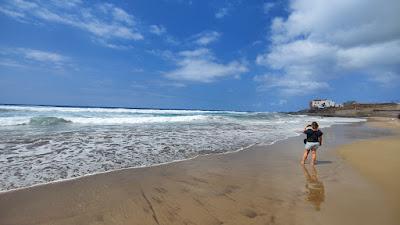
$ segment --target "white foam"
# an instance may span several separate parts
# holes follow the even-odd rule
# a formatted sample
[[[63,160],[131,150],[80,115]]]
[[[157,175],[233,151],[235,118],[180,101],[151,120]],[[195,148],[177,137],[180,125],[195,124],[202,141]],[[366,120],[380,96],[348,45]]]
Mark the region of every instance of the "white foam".
[[[180,122],[188,122],[202,120],[206,120],[210,117],[203,115],[195,115],[193,116],[185,116],[163,117],[137,117],[139,116],[131,117],[125,117],[103,118],[99,117],[89,118],[85,118],[79,117],[81,118],[73,117],[65,117],[65,119],[74,122],[72,123],[89,124],[96,124],[109,125],[116,124],[114,125],[123,124],[129,124],[152,123],[157,123]]]
[[[40,106],[14,106],[0,105],[0,109],[12,110],[19,111],[42,112],[61,112],[74,113],[78,112],[89,113],[126,113],[149,114],[195,114],[212,113],[219,114],[224,113],[243,114],[247,112],[223,111],[189,110],[179,110],[157,109],[140,109],[118,108],[97,108],[87,107],[89,108],[81,107],[62,107]]]
[[[57,183],[64,182],[72,180],[75,180],[84,177],[97,175],[110,173],[119,171],[123,171],[133,169],[147,168],[152,167],[156,167],[175,163],[182,162],[195,159],[199,157],[201,155],[196,155],[196,156],[188,158],[166,162],[154,164],[149,166],[143,166],[129,167],[111,170],[107,171],[99,172],[89,173],[79,176],[61,179],[54,180],[49,182],[38,183],[28,186],[21,187],[4,190],[0,190],[0,193],[12,192],[14,191],[27,189],[29,188],[41,186],[53,183]],[[234,151],[218,153],[214,154],[216,155],[222,155],[236,153],[250,148],[258,144],[259,143],[255,143],[244,147],[239,148]],[[281,141],[286,139],[290,137],[288,137],[268,143],[263,143],[267,145],[272,145],[276,143],[277,141]],[[207,155],[213,155],[211,154],[204,154]]]
[[[0,117],[0,126],[9,126],[25,124],[29,123],[31,117],[27,116],[15,116],[11,117]]]
[[[117,125],[130,124],[153,123],[162,123],[185,122],[202,121],[213,120],[212,116],[202,115],[188,115],[186,116],[175,116],[171,117],[163,116],[158,116],[154,117],[148,116],[115,117],[107,117],[109,118],[103,117],[72,117],[66,116],[57,118],[61,119],[65,119],[64,120],[79,124],[104,125]],[[38,117],[28,117],[24,116],[22,117],[6,117],[0,118],[0,126],[25,125],[30,124],[30,119]]]

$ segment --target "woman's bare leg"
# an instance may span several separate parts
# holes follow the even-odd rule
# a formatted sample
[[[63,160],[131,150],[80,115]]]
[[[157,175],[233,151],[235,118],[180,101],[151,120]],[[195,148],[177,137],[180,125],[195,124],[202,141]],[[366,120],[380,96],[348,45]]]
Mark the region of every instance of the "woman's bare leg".
[[[316,149],[312,149],[312,165],[315,165],[316,163],[317,158],[316,153]]]
[[[305,164],[305,160],[307,159],[309,152],[309,150],[305,149],[302,159],[301,164]]]

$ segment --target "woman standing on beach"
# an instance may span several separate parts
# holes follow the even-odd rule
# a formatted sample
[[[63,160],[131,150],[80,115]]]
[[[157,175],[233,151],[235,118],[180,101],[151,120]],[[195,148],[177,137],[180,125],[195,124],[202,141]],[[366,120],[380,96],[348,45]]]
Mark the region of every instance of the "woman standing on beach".
[[[307,137],[305,141],[305,149],[301,163],[302,164],[304,164],[308,156],[310,151],[312,152],[312,161],[311,165],[315,165],[316,163],[316,151],[318,147],[322,145],[322,138],[323,132],[318,129],[319,126],[317,122],[312,122],[312,124],[307,126],[304,130],[303,132],[307,135]]]

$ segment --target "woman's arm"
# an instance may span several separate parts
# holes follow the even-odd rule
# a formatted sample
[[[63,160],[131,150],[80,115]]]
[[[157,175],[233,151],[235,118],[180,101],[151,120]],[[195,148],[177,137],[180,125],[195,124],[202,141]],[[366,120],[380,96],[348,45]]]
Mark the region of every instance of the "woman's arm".
[[[309,129],[311,129],[311,125],[307,125],[304,129],[303,133],[307,133],[305,132]]]
[[[319,143],[321,147],[322,144],[322,136],[319,137]]]

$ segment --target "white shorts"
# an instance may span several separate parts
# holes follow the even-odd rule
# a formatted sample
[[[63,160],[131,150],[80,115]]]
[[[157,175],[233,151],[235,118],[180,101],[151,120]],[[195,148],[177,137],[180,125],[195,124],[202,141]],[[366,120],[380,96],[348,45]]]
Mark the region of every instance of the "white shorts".
[[[317,150],[320,145],[319,142],[306,142],[305,147],[305,149],[310,150],[314,149]]]

